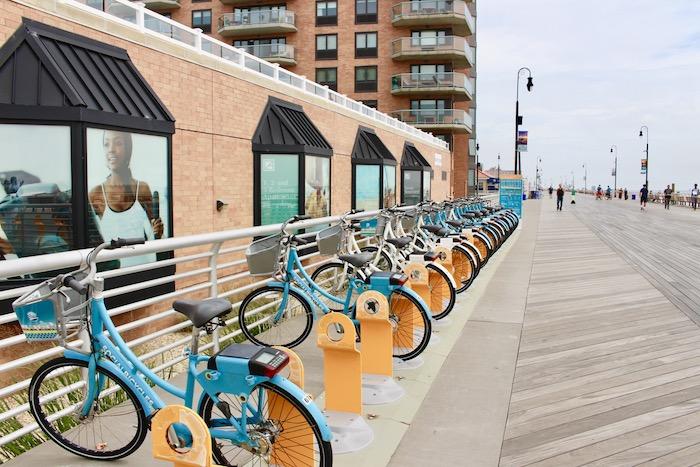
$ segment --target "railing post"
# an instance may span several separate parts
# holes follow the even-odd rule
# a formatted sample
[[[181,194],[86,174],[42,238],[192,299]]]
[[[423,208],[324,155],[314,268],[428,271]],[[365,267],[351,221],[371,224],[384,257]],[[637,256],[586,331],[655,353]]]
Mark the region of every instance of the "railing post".
[[[277,81],[279,81],[279,73],[280,65],[275,63],[276,64],[272,64],[273,66],[273,78]]]
[[[200,28],[194,28],[195,35],[194,42],[194,47],[199,51],[203,50],[202,49],[202,36],[203,30]]]
[[[145,3],[141,2],[132,2],[136,8],[136,24],[140,31],[145,31]]]
[[[217,269],[219,252],[222,245],[221,241],[212,245],[211,256],[209,262],[209,268],[210,298],[214,298],[218,297],[218,278]],[[219,352],[220,348],[219,337],[220,339],[220,334],[219,327],[215,327],[212,335],[214,346],[214,352]]]

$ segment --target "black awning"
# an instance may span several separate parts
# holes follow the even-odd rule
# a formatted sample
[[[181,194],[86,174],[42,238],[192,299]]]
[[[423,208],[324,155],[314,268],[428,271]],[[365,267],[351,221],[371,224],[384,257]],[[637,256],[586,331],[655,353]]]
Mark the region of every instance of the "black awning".
[[[405,142],[401,165],[402,169],[413,170],[428,170],[432,172],[433,169],[427,161],[413,144],[409,142]]]
[[[254,151],[264,153],[301,153],[326,156],[331,156],[333,152],[332,147],[305,113],[301,106],[270,96],[252,140]]]
[[[23,23],[0,50],[0,106],[3,116],[44,120],[57,120],[80,121],[170,133],[174,133],[174,118],[133,64],[125,50],[41,23],[23,18]]]
[[[370,164],[377,164],[396,165],[396,160],[389,150],[377,135],[373,129],[365,127],[359,127],[353,149],[352,154],[352,161],[357,163]]]

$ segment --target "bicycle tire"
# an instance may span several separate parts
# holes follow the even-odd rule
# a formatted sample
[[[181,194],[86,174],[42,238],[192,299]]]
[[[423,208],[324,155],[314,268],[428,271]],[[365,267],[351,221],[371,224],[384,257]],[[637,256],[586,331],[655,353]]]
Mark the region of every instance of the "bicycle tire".
[[[298,320],[302,325],[301,332],[296,336],[297,332],[292,331],[288,325],[286,329],[290,337],[283,337],[280,329],[276,335],[271,334],[264,334],[273,328],[283,326],[277,323],[267,330],[261,330],[262,323],[260,318],[252,318],[255,320],[251,322],[246,320],[246,312],[255,300],[266,300],[274,302],[275,298],[267,298],[262,296],[267,293],[271,296],[275,294],[284,294],[284,290],[278,287],[264,286],[253,291],[245,297],[240,306],[238,311],[240,329],[248,340],[258,345],[265,346],[271,346],[275,345],[291,348],[295,347],[305,340],[311,332],[313,324],[313,315],[311,306],[307,298],[295,291],[290,289],[287,293],[296,300],[303,309],[303,317]],[[251,310],[250,317],[254,316],[257,304]],[[260,337],[265,335],[265,341]],[[295,317],[302,316],[298,313]]]
[[[28,389],[30,410],[42,431],[59,446],[68,451],[85,458],[97,460],[114,460],[126,457],[138,449],[144,441],[148,428],[148,421],[143,408],[131,388],[124,384],[121,378],[105,368],[97,367],[96,371],[111,380],[123,390],[127,398],[134,406],[134,411],[137,421],[135,434],[129,441],[117,450],[104,450],[107,444],[105,433],[114,437],[118,435],[110,428],[101,424],[98,443],[97,438],[98,434],[93,431],[92,441],[96,448],[92,449],[77,444],[75,437],[71,440],[65,437],[65,433],[74,433],[80,442],[81,434],[87,424],[83,421],[75,420],[75,424],[72,428],[68,416],[76,414],[69,412],[62,416],[56,418],[57,424],[68,428],[64,430],[56,429],[50,419],[52,414],[45,412],[40,402],[42,384],[48,375],[64,366],[69,366],[83,369],[87,369],[88,363],[82,360],[60,357],[46,362],[34,373]],[[83,402],[75,400],[75,396],[78,391],[83,392],[77,389],[64,394],[57,397],[66,397],[74,406]],[[49,401],[44,399],[45,405],[60,409],[61,403],[56,398]],[[104,413],[106,419],[112,418],[112,425],[117,414],[107,415],[112,407],[108,407]],[[97,414],[93,414],[92,421],[101,418]],[[86,442],[90,441],[90,436],[86,433]],[[49,391],[56,391],[55,386],[51,386]],[[52,415],[67,409],[65,407]],[[125,400],[117,405],[123,405]],[[119,410],[116,404],[114,409]]]
[[[483,266],[487,264],[490,257],[492,250],[488,238],[480,232],[474,232],[473,236],[474,238],[474,245],[478,250],[480,254],[481,265]]]
[[[432,314],[432,319],[439,320],[447,316],[453,310],[456,299],[456,290],[449,278],[447,273],[432,263],[427,263],[429,288],[431,294],[429,306]]]
[[[425,349],[429,342],[432,330],[431,323],[429,316],[430,310],[425,310],[415,298],[399,288],[392,291],[389,298],[389,302],[390,308],[389,312],[391,321],[393,326],[393,356],[401,359],[405,361],[413,359],[420,355]],[[404,303],[397,300],[408,300],[415,310],[407,310]],[[411,342],[411,346],[408,351],[400,350],[407,348],[404,344],[408,342],[409,336]],[[413,323],[416,323],[418,330],[413,329]],[[415,343],[416,334],[419,338],[418,344]],[[410,325],[410,336],[407,329]],[[405,308],[401,310],[398,308]]]
[[[310,429],[318,446],[318,463],[316,463],[316,455],[314,455],[314,467],[331,467],[333,460],[331,443],[323,440],[319,426],[304,405],[282,388],[270,382],[264,382],[251,389],[253,395],[257,388],[261,387],[267,391],[271,391],[291,404],[298,413],[294,417],[302,416]],[[222,444],[218,442],[216,438],[212,438],[212,451],[214,460],[220,465],[243,465],[237,460],[228,458],[224,452]],[[210,396],[205,394],[198,409],[199,414],[208,426],[212,426],[212,414],[216,407]],[[295,449],[303,448],[299,441],[305,428],[296,425],[303,422],[294,422],[294,428],[285,430],[294,434],[294,438],[288,438]],[[298,452],[294,452],[295,456],[280,454],[274,461],[274,465],[282,465],[286,467],[292,467],[282,457],[290,459],[300,457]],[[232,395],[227,402],[231,410],[240,410],[240,405],[231,408],[231,403],[240,404],[238,395]],[[284,440],[284,428],[280,437],[275,439],[272,451],[274,453],[274,445]],[[289,419],[283,421],[275,420],[275,422],[283,426]],[[240,453],[253,454],[241,447]],[[226,399],[220,393],[216,396],[222,399]],[[292,415],[292,408],[285,416]],[[274,401],[270,410],[274,409]],[[308,455],[305,451],[301,456]],[[301,465],[308,466],[305,462]]]
[[[474,280],[478,276],[481,269],[482,263],[479,251],[474,244],[463,238],[461,245],[471,253],[470,256],[474,264],[475,269],[474,270]]]
[[[345,265],[341,263],[337,263],[331,262],[332,263],[327,263],[319,267],[311,274],[311,278],[314,283],[328,293],[339,299],[344,301],[347,293],[347,289],[343,289],[342,296],[332,292],[329,287],[325,288],[327,282],[318,278],[323,274],[332,270],[340,270],[338,271],[339,276],[342,276],[346,283],[349,283],[345,271]],[[334,301],[322,298],[331,311],[343,311],[344,307],[343,305]],[[331,288],[335,284],[330,284]]]
[[[464,246],[460,244],[461,245],[453,245],[452,252],[453,263],[455,270],[455,279],[457,283],[456,293],[461,293],[467,290],[473,282],[475,275],[476,266],[473,259]]]

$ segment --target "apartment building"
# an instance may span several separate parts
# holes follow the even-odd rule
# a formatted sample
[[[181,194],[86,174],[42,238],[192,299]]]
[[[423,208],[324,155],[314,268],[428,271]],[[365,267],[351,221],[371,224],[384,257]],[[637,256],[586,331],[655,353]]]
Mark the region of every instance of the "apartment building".
[[[183,24],[197,28],[214,37],[320,83],[447,141],[452,151],[453,190],[456,197],[472,191],[475,184],[476,19],[476,3],[462,0],[416,0],[403,2],[376,0],[145,0],[146,6]],[[441,176],[438,169],[433,176]]]

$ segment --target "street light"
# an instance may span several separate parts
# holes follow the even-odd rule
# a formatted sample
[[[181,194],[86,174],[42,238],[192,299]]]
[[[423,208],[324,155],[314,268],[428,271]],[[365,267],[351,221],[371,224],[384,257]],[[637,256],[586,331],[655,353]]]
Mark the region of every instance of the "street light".
[[[479,151],[480,147],[478,141],[475,148],[476,150],[475,159],[476,167],[475,174],[476,196],[478,199],[479,195]]]
[[[521,167],[520,154],[517,149],[518,143],[518,128],[522,122],[522,118],[519,114],[519,80],[522,72],[527,70],[528,76],[526,86],[528,92],[530,92],[534,86],[531,70],[527,67],[523,67],[518,70],[516,84],[516,96],[515,119],[515,167],[514,174],[521,174]]]
[[[649,189],[648,178],[648,166],[649,150],[648,133],[649,131],[647,126],[643,125],[640,129],[639,136],[640,138],[644,136],[646,136],[646,151],[645,149],[646,157],[646,161],[645,182],[647,189]]]
[[[614,165],[614,174],[613,172],[614,178],[614,193],[617,193],[617,183],[616,185],[617,179],[617,165],[618,153],[618,149],[616,145],[612,145],[610,152],[615,154]]]
[[[499,186],[499,192],[500,190],[500,165],[501,155],[499,152],[498,156],[497,173],[498,182]]]
[[[585,164],[583,164],[582,167],[584,170],[584,194],[586,193],[587,187],[587,169]]]

